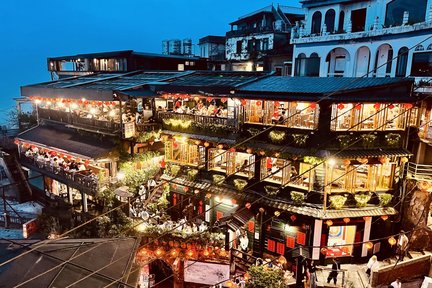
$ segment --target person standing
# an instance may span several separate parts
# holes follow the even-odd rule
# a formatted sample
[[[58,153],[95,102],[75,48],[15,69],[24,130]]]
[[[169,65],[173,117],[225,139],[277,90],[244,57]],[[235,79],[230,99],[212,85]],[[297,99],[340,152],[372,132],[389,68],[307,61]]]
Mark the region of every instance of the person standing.
[[[317,268],[314,262],[314,260],[310,259],[308,264],[308,268],[310,276],[310,287],[312,288],[316,288],[317,286],[317,277],[316,272]]]
[[[333,279],[334,284],[336,285],[337,281],[338,272],[340,269],[340,264],[338,259],[337,258],[333,258],[332,270],[329,274],[328,278],[327,279],[327,283],[331,283],[329,282]]]
[[[409,240],[404,230],[401,230],[397,244],[398,248],[399,256],[399,261],[403,261],[403,260],[407,253],[408,248]]]
[[[242,257],[243,259],[247,259],[247,255],[249,243],[249,240],[246,232],[244,231],[242,231],[240,236],[239,238],[239,242],[242,253]]]

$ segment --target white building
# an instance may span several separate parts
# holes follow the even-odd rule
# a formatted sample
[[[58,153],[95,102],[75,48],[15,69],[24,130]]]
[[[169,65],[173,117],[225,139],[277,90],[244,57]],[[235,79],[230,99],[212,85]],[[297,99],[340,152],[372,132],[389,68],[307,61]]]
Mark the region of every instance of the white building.
[[[357,1],[343,0],[306,0],[302,2],[306,13],[305,21],[298,24],[293,30],[291,41],[294,46],[295,69],[292,74],[296,76],[345,77],[360,77],[368,74],[368,77],[394,77],[411,76],[423,78],[432,76],[432,39],[428,39],[432,34],[432,0],[361,0]],[[399,55],[396,59],[386,64],[391,59]],[[414,49],[408,50],[415,45]]]

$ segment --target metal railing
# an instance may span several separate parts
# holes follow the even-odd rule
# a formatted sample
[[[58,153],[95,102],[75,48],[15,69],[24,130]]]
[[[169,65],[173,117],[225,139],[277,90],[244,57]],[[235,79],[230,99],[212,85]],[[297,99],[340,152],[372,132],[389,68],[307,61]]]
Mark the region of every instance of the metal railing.
[[[93,174],[89,175],[85,175],[83,171],[67,171],[57,166],[52,165],[49,161],[41,160],[36,159],[32,157],[28,157],[22,153],[20,159],[21,163],[26,164],[55,175],[60,178],[63,178],[65,182],[78,189],[83,189],[95,195],[96,195],[99,189],[99,185],[104,184],[100,182],[97,176]]]
[[[420,164],[409,162],[407,166],[407,177],[416,179],[421,180],[427,180],[432,181],[432,165]]]
[[[202,115],[186,114],[171,112],[158,112],[157,116],[159,120],[170,119],[174,119],[187,121],[190,120],[193,122],[195,122],[203,124],[214,124],[226,126],[234,126],[235,119],[228,118],[224,117],[206,116]]]
[[[79,126],[85,128],[96,130],[101,130],[109,132],[115,132],[120,130],[120,123],[114,122],[115,121],[100,120],[92,118],[82,118],[77,115],[63,111],[49,109],[39,108],[38,109],[39,118],[51,120],[55,121],[74,125]]]

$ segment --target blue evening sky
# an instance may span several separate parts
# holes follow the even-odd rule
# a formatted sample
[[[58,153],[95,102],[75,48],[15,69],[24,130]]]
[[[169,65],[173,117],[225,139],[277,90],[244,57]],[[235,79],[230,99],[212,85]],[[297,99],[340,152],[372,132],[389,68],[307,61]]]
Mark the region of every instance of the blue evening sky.
[[[199,38],[208,35],[224,35],[230,28],[229,23],[244,15],[269,5],[272,1],[252,0],[126,0],[122,1],[106,0],[1,0],[0,5],[0,55],[1,59],[0,80],[0,114],[15,104],[11,99],[20,96],[19,86],[50,80],[46,65],[46,57],[96,52],[133,49],[137,51],[161,53],[161,41],[165,39],[174,39],[192,38],[195,45]],[[281,0],[278,4],[300,7],[299,0]],[[278,2],[272,2],[276,6]]]

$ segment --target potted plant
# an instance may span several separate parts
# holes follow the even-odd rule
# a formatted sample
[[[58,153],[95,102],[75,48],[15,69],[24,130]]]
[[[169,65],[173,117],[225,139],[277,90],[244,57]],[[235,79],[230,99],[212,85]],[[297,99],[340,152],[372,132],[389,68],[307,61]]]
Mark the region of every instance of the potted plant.
[[[349,135],[340,135],[336,137],[338,138],[337,139],[339,143],[341,149],[342,148],[347,148],[351,142],[352,141],[352,137]]]
[[[219,186],[220,185],[224,182],[226,177],[222,175],[217,174],[213,174],[215,175],[212,175],[213,182],[214,184]]]
[[[171,164],[170,171],[171,176],[177,176],[177,175],[180,171],[181,167],[178,165],[173,164],[172,166]]]
[[[396,133],[390,133],[385,135],[385,139],[388,146],[393,147],[394,147],[398,146],[399,143],[401,138],[401,135]]]
[[[364,134],[366,135],[361,135],[362,145],[365,148],[373,148],[377,137],[376,135],[368,134]]]
[[[193,181],[195,180],[198,173],[198,170],[196,169],[192,169],[187,172],[187,177],[189,181]]]
[[[309,135],[303,134],[294,134],[290,135],[293,137],[294,144],[299,147],[302,147],[306,145],[307,140],[309,137]]]
[[[347,199],[347,197],[342,195],[333,195],[329,197],[330,207],[336,209],[341,209],[344,205]]]
[[[371,198],[371,195],[369,194],[357,194],[353,196],[356,202],[356,206],[359,207],[365,207]]]
[[[280,188],[273,186],[267,185],[265,186],[264,187],[264,188],[267,194],[273,196],[278,194],[280,190]]]
[[[233,180],[234,186],[235,186],[237,190],[241,191],[245,188],[248,183],[246,180],[242,179],[235,179]]]
[[[394,196],[388,193],[381,193],[383,194],[378,194],[379,204],[381,207],[385,207],[388,206],[391,201],[393,197]]]
[[[284,141],[286,137],[286,132],[278,130],[272,130],[269,134],[268,136],[271,142],[275,144],[282,144]]]
[[[293,191],[290,192],[291,199],[295,204],[299,205],[303,203],[305,199],[305,194],[301,192]]]

